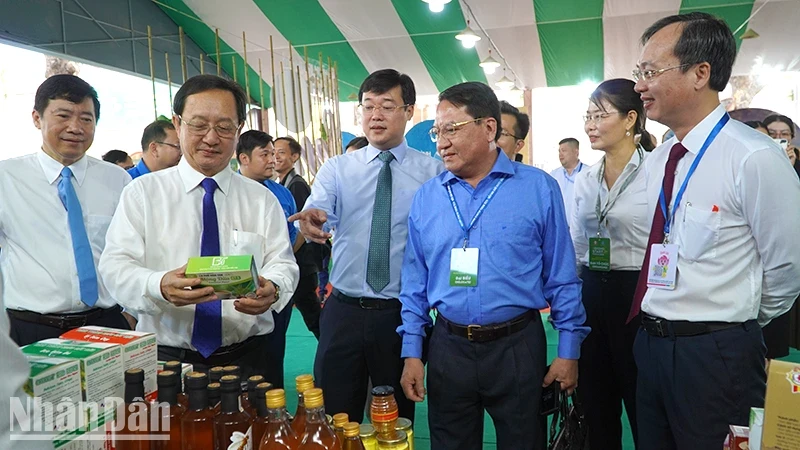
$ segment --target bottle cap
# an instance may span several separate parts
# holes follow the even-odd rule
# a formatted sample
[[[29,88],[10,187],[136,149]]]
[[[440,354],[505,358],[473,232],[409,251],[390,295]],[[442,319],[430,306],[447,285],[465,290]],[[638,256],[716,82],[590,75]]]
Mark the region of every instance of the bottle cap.
[[[241,370],[239,366],[233,365],[229,365],[231,366],[224,366],[223,369],[223,375],[235,375],[241,377]]]
[[[187,374],[186,378],[186,382],[187,388],[192,389],[204,389],[208,384],[208,378],[206,374],[201,372],[194,371]]]
[[[377,386],[372,389],[372,395],[382,397],[387,396],[394,395],[394,388],[391,386]]]
[[[223,374],[223,367],[218,366],[210,368],[208,374],[210,383],[211,382],[215,382],[219,381]]]
[[[344,433],[345,437],[359,437],[360,431],[360,427],[358,423],[354,422],[349,422],[343,425]]]
[[[379,445],[395,445],[405,443],[407,443],[407,435],[404,431],[396,430],[393,434],[389,433],[385,434],[378,434],[377,439]]]
[[[347,413],[340,413],[333,415],[333,421],[334,427],[338,428],[342,428],[345,424],[349,422],[349,417]]]
[[[285,391],[282,389],[271,389],[266,392],[266,404],[269,409],[276,409],[285,407]]]
[[[311,388],[313,389],[306,390],[303,394],[305,407],[308,409],[318,408],[322,407],[324,403],[322,390],[318,388]]]
[[[308,374],[303,374],[305,375],[300,375],[296,377],[295,382],[296,380],[296,391],[302,395],[306,390],[314,388],[314,381],[313,376]]]
[[[262,383],[265,381],[263,376],[259,375],[253,375],[247,379],[248,388],[248,392],[253,392],[258,384]]]
[[[241,391],[241,387],[240,380],[239,376],[233,375],[225,375],[220,379],[221,391],[224,392],[235,392],[239,393]]]
[[[409,419],[401,417],[397,419],[396,426],[396,430],[400,430],[404,431],[408,430],[412,428],[412,423]]]
[[[125,371],[124,378],[126,383],[144,383],[144,371],[140,368],[133,368]]]
[[[371,424],[362,424],[359,426],[360,432],[359,430],[359,434],[362,438],[369,437],[375,437],[377,433],[377,432],[373,425]]]
[[[178,379],[175,377],[176,373],[170,370],[166,370],[161,372],[157,376],[157,385],[159,388],[163,387],[167,387],[176,386]]]
[[[182,368],[182,363],[179,361],[175,360],[171,360],[164,363],[163,370],[168,370],[180,372]]]

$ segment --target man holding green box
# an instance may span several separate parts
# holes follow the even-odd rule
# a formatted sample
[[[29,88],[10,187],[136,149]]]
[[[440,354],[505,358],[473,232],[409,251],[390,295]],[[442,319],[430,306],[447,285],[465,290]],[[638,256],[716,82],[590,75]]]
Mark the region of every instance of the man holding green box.
[[[158,335],[159,359],[193,363],[195,370],[205,371],[210,365],[241,365],[243,379],[257,373],[267,376],[270,362],[264,355],[265,337],[275,329],[271,311],[279,312],[286,306],[297,283],[298,269],[293,257],[284,214],[276,198],[256,182],[235,174],[229,167],[245,117],[246,96],[237,84],[212,75],[200,75],[187,80],[175,96],[173,120],[185,155],[177,166],[143,177],[123,192],[120,204],[109,228],[106,250],[101,257],[99,269],[114,296],[127,308],[139,314],[138,330],[154,332]],[[202,279],[187,277],[186,264],[190,257],[253,255],[258,274],[258,287],[252,295],[222,301],[212,286],[201,287]]]

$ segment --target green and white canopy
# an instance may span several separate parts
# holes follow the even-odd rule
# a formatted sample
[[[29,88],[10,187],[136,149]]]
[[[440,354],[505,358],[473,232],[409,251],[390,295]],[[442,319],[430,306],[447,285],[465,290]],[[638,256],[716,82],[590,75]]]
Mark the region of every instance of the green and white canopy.
[[[749,74],[755,65],[764,64],[784,70],[797,70],[800,15],[800,0],[480,0],[451,0],[440,13],[431,12],[427,4],[418,0],[153,0],[211,57],[215,54],[214,29],[220,29],[222,66],[229,75],[233,70],[231,56],[235,56],[240,83],[244,72],[242,31],[246,33],[251,93],[258,93],[258,58],[262,63],[263,80],[271,86],[269,43],[272,35],[277,65],[283,61],[288,75],[290,55],[304,73],[303,56],[305,49],[315,62],[322,52],[325,64],[329,57],[338,64],[340,100],[352,99],[362,80],[372,71],[390,66],[413,77],[419,94],[434,94],[456,83],[472,80],[494,83],[504,75],[514,80],[518,88],[559,87],[618,77],[629,78],[639,54],[638,38],[647,27],[661,17],[677,13],[701,10],[720,16],[735,30],[740,53],[733,74]],[[507,64],[508,70],[498,69],[493,75],[485,75],[478,63],[489,55],[490,39],[496,49],[491,56]],[[466,49],[453,37],[467,26],[468,18],[471,27],[482,38],[475,48]],[[755,39],[740,39],[749,27],[761,35]]]

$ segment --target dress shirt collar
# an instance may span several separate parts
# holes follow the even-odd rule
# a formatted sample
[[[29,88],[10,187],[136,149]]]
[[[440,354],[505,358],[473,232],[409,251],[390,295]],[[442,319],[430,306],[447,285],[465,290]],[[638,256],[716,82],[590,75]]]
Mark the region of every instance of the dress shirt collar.
[[[136,164],[138,165],[134,166],[141,176],[142,175],[150,173],[151,171],[147,166],[143,158]]]
[[[45,153],[44,151],[37,152],[37,158],[43,171],[47,181],[51,184],[58,180],[64,166]],[[80,187],[82,185],[85,179],[88,166],[88,158],[85,154],[83,157],[73,164],[69,166],[73,174],[73,177]]]
[[[181,159],[177,167],[177,169],[185,189],[187,193],[198,187],[203,180],[207,177],[190,166],[185,157]],[[220,191],[226,196],[229,189],[233,173],[233,172],[227,165],[223,170],[211,177],[217,182]]]
[[[388,150],[393,154],[398,164],[402,164],[406,154],[409,148],[405,138],[402,143],[396,147],[392,148]],[[372,162],[382,151],[374,147],[371,144],[366,147],[365,153],[366,163],[368,164]]]
[[[703,144],[720,119],[726,112],[724,105],[720,104],[687,134],[682,142],[681,142],[687,150],[696,155],[702,147]]]
[[[491,170],[484,179],[489,177],[493,174],[512,176],[516,173],[516,169],[514,163],[509,159],[505,153],[501,151],[498,146],[497,150],[498,156]],[[442,181],[442,185],[446,185],[462,180],[450,171],[445,171]]]

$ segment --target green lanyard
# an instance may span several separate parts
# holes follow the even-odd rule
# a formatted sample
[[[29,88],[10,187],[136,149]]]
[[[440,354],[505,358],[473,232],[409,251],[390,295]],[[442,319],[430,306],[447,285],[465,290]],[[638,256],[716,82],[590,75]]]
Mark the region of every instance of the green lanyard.
[[[598,193],[596,201],[596,208],[595,210],[598,221],[598,236],[600,236],[600,229],[608,214],[613,206],[625,190],[635,179],[643,165],[644,152],[642,146],[637,147],[637,152],[639,156],[639,163],[635,170],[626,177],[621,186],[616,196],[607,199],[606,205],[601,210],[601,201],[600,190],[602,189],[602,185],[605,169],[606,159],[603,157],[598,175]]]

